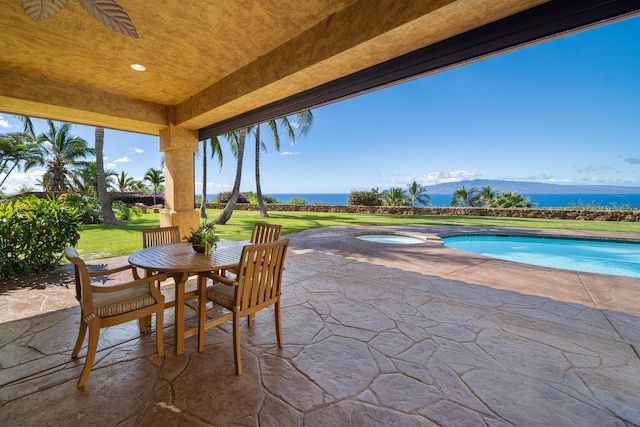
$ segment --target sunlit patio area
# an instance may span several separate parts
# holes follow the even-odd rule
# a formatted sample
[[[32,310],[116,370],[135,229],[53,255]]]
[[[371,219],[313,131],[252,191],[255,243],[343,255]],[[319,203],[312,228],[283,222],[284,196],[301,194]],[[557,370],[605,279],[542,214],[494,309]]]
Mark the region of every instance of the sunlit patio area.
[[[640,425],[640,288],[638,279],[573,272],[506,262],[443,247],[436,236],[452,229],[444,227],[322,228],[291,234],[284,276],[282,312],[284,347],[277,348],[272,309],[259,312],[253,329],[241,322],[243,376],[235,375],[230,323],[207,331],[204,352],[198,354],[195,337],[186,339],[184,355],[176,356],[173,351],[173,308],[165,310],[165,358],[156,356],[155,331],[141,335],[135,322],[102,330],[95,363],[84,389],[76,389],[86,350],[74,361],[70,356],[78,332],[79,309],[69,269],[17,289],[4,289],[0,296],[0,426],[64,425],[129,426],[139,425],[334,426],[524,425],[575,426]],[[363,241],[355,237],[358,233],[381,230],[419,237],[426,242],[413,245],[397,245]],[[89,262],[96,269],[127,263],[126,257]],[[171,297],[171,284],[163,285],[163,293]],[[188,312],[187,324],[193,324],[197,315]],[[550,231],[527,230],[538,235]]]

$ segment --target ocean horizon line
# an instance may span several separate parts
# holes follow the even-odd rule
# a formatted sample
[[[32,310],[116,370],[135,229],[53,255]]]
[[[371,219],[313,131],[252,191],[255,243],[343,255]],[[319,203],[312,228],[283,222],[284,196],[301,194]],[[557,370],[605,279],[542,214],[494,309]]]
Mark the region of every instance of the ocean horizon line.
[[[604,208],[619,208],[623,207],[640,208],[640,193],[627,194],[613,193],[573,193],[569,194],[547,193],[522,193],[523,197],[527,197],[537,208],[557,208],[582,206],[589,207],[600,206]],[[295,198],[304,200],[305,204],[318,204],[340,206],[347,206],[348,198],[350,193],[263,193],[264,195],[275,199],[279,203],[286,203]],[[430,201],[429,207],[449,207],[452,194],[435,194],[428,193]],[[215,196],[206,199],[210,202],[214,200]],[[426,206],[421,204],[419,206]]]

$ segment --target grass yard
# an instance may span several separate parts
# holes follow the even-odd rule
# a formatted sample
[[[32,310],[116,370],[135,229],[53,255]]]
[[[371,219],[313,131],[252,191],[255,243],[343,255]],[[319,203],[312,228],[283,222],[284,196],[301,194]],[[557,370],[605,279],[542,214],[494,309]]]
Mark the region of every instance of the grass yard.
[[[429,216],[362,214],[323,213],[309,212],[269,212],[269,218],[262,218],[258,211],[235,211],[227,224],[215,226],[222,240],[249,240],[254,222],[259,221],[281,224],[283,228],[282,235],[290,234],[311,228],[334,226],[436,225],[445,225],[528,228],[587,230],[618,232],[640,232],[640,223],[620,222],[586,221],[485,217]],[[122,223],[120,227],[105,229],[99,224],[84,226],[78,246],[78,251],[92,259],[128,255],[142,248],[141,229],[159,226],[159,214],[148,212],[138,219]],[[215,219],[221,210],[207,210],[208,220]]]

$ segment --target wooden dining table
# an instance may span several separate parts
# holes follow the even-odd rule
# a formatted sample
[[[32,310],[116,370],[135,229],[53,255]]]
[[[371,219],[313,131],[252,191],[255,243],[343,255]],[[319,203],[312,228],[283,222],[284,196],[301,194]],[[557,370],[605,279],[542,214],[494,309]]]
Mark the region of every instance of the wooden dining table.
[[[243,247],[250,242],[244,241],[219,241],[216,249],[209,254],[198,253],[187,243],[180,243],[152,246],[138,251],[130,255],[128,259],[129,263],[144,270],[164,272],[175,280],[175,293],[174,304],[175,310],[174,333],[175,355],[184,354],[184,339],[197,334],[197,327],[185,332],[185,316],[186,282],[189,276],[197,273],[237,267]]]

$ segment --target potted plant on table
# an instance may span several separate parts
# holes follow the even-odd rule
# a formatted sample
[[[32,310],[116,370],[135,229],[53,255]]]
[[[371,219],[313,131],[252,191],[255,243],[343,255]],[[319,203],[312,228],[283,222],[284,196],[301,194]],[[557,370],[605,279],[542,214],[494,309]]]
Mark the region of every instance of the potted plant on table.
[[[190,229],[190,236],[186,236],[184,237],[192,246],[195,251],[203,253],[206,255],[210,254],[211,250],[215,250],[219,239],[215,232],[215,227],[212,221],[209,223],[204,223],[196,230]]]

